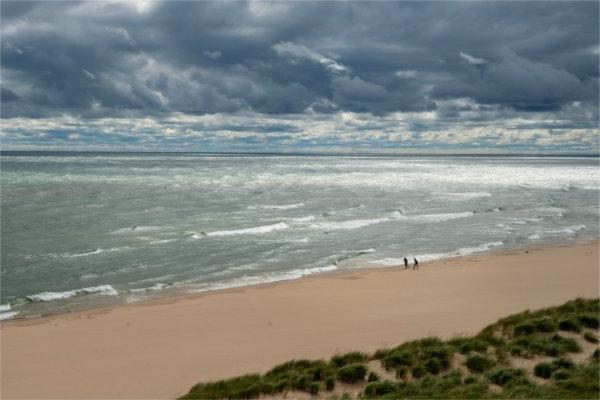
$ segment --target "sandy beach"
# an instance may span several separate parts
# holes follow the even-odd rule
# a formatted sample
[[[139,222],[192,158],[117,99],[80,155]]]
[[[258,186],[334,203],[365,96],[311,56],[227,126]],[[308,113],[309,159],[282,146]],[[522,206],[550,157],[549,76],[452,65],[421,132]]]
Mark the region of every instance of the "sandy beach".
[[[427,335],[450,336],[475,332],[503,316],[524,310],[555,305],[577,297],[597,297],[599,292],[598,243],[594,243],[524,249],[425,263],[417,271],[394,268],[360,270],[324,275],[286,282],[122,306],[111,309],[80,312],[24,321],[3,322],[1,329],[1,398],[172,398],[184,393],[197,382],[249,372],[264,371],[278,363],[293,358],[325,358],[339,351],[354,350],[370,351]]]

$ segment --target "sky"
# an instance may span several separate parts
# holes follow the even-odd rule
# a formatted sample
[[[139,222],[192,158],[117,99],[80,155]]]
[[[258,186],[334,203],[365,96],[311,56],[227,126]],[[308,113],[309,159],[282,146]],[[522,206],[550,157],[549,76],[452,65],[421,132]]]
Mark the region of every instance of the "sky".
[[[599,153],[599,2],[586,2],[216,2],[140,1],[34,2],[1,1],[1,122],[0,142],[2,150],[97,150],[288,152],[565,153]]]

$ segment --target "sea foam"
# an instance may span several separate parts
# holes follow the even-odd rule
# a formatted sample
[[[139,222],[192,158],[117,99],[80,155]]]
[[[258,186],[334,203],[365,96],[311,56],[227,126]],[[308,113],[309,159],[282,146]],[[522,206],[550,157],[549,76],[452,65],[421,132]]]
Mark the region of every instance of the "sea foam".
[[[491,197],[491,193],[487,192],[464,192],[460,193],[440,192],[435,192],[431,194],[433,195],[455,200],[467,200],[471,199],[480,198]]]
[[[14,317],[20,313],[17,311],[11,311],[11,305],[9,304],[2,304],[4,305],[0,305],[0,320],[4,320],[13,318]]]
[[[32,295],[26,296],[26,298],[32,301],[46,302],[56,300],[65,299],[79,295],[84,294],[95,294],[108,295],[113,296],[118,295],[118,291],[110,285],[101,285],[99,286],[82,288],[68,291],[58,292],[44,292]]]
[[[298,269],[277,273],[269,273],[253,276],[245,276],[226,282],[214,284],[200,289],[193,290],[193,292],[201,292],[213,290],[217,290],[240,287],[291,280],[318,273],[333,271],[338,268],[334,265],[327,265],[329,266]]]
[[[433,261],[443,259],[452,258],[469,255],[471,254],[488,251],[495,247],[499,247],[505,244],[501,241],[495,241],[493,242],[485,243],[475,247],[464,247],[448,253],[437,253],[421,254],[414,256],[412,255],[408,258],[416,257],[421,262]],[[370,261],[371,264],[375,264],[389,266],[403,265],[403,258],[397,258],[390,257],[386,258]]]
[[[256,227],[239,229],[235,230],[229,230],[208,232],[204,235],[209,236],[228,236],[232,235],[253,234],[261,234],[268,233],[273,231],[284,230],[290,227],[286,224],[282,222],[276,224],[260,226]]]
[[[293,209],[303,207],[306,205],[303,203],[294,203],[296,204],[276,205],[265,205],[251,206],[247,208],[250,209],[265,209],[280,210]]]

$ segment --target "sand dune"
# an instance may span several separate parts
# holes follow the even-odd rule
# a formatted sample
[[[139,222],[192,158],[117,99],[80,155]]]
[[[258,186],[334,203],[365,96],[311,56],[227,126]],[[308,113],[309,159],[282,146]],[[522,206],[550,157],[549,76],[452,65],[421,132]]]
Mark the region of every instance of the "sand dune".
[[[576,297],[597,297],[599,292],[598,247],[596,243],[541,248],[475,256],[426,264],[416,271],[393,268],[330,274],[289,282],[118,307],[110,310],[83,312],[26,321],[5,322],[1,329],[1,395],[2,399],[17,398],[171,398],[184,393],[196,382],[267,369],[277,363],[293,358],[325,358],[339,351],[356,349],[370,351],[427,335],[449,336],[462,333],[473,333],[503,316],[526,309],[556,305]]]

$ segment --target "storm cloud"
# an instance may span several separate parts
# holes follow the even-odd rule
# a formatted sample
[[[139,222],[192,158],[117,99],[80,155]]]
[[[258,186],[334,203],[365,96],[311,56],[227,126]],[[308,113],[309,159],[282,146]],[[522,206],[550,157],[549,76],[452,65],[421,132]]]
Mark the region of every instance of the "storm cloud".
[[[156,148],[190,144],[197,150],[326,148],[347,149],[448,147],[550,149],[598,152],[599,12],[598,2],[437,2],[429,3],[397,2],[368,3],[306,2],[156,2],[152,1],[62,2],[2,2],[1,86],[2,138],[4,145],[42,147],[123,143]],[[145,130],[141,141],[139,134],[140,121],[151,121],[153,131]]]

